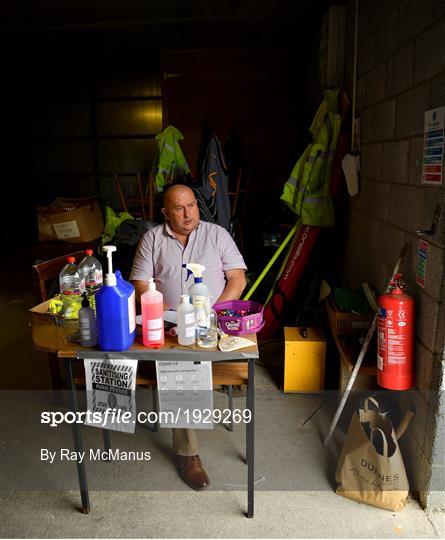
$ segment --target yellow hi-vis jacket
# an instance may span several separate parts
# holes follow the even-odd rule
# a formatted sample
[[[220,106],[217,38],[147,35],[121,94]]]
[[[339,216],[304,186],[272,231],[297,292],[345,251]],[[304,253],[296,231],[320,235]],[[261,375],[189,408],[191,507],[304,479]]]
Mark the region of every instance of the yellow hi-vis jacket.
[[[169,126],[155,136],[159,146],[159,159],[157,171],[155,177],[155,183],[158,192],[162,192],[165,185],[174,182],[190,172],[190,168],[182,151],[179,141],[184,138],[181,132],[173,126]]]
[[[330,181],[332,161],[336,148],[341,125],[341,118],[338,112],[338,90],[324,90],[324,99],[317,112],[310,128],[313,139],[295,165],[289,178],[285,184],[281,198],[301,219],[303,224],[317,226],[332,226],[334,222],[334,212],[332,200],[330,194]]]

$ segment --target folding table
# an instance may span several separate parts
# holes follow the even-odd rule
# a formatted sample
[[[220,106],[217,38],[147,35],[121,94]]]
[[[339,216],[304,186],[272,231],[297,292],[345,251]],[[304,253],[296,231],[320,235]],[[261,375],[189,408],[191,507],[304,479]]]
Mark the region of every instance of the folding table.
[[[75,414],[78,410],[75,381],[73,375],[73,363],[78,360],[87,358],[100,360],[125,359],[132,359],[140,361],[172,360],[181,361],[188,361],[235,362],[244,361],[248,363],[248,373],[246,406],[251,412],[251,420],[246,425],[247,490],[248,494],[247,517],[252,518],[254,514],[254,377],[255,359],[259,357],[256,334],[245,336],[253,341],[253,345],[236,351],[228,352],[223,352],[218,349],[204,349],[196,346],[190,347],[182,347],[177,344],[177,338],[166,336],[165,345],[159,349],[150,349],[137,342],[128,350],[121,352],[101,351],[95,348],[82,348],[77,344],[71,343],[67,344],[58,351],[58,357],[64,360],[66,366],[70,388],[70,405]],[[90,513],[90,503],[86,470],[84,461],[76,461],[81,497],[83,513]],[[75,451],[83,453],[83,443],[81,430],[77,422],[72,424]],[[106,445],[108,433],[104,433],[104,439]]]

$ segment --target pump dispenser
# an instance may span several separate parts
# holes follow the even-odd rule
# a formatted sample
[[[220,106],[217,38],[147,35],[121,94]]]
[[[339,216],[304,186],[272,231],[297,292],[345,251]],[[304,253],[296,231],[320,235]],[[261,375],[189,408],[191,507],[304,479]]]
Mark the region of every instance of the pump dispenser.
[[[192,273],[194,276],[194,284],[190,287],[188,291],[190,298],[195,310],[195,317],[197,332],[209,328],[210,296],[208,287],[202,282],[202,274],[205,270],[205,266],[195,263],[187,263],[182,266],[187,269],[187,279]]]
[[[108,261],[108,271],[105,277],[104,285],[95,295],[96,303],[97,324],[98,336],[98,342],[100,349],[108,351],[120,351],[127,350],[133,343],[135,337],[136,331],[135,293],[133,285],[121,278],[118,280],[113,272],[112,257],[112,253],[116,251],[116,246],[104,246],[103,249],[106,252]]]
[[[117,282],[115,274],[113,273],[112,254],[114,251],[115,253],[117,249],[116,246],[110,246],[104,246],[103,249],[106,253],[107,254],[108,266],[108,271],[105,277],[105,284],[108,286],[116,286]]]
[[[159,348],[163,346],[164,342],[163,300],[163,296],[161,292],[156,290],[156,286],[153,278],[148,279],[148,290],[141,295],[142,325],[142,335],[144,347]]]

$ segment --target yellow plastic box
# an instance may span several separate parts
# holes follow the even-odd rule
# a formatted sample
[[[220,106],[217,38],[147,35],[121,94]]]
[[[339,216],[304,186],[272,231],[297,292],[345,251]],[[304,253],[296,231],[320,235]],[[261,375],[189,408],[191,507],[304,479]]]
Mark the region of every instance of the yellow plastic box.
[[[314,392],[324,390],[325,361],[326,351],[326,342],[323,333],[320,329],[314,328],[284,327],[285,349],[284,386],[284,392]]]

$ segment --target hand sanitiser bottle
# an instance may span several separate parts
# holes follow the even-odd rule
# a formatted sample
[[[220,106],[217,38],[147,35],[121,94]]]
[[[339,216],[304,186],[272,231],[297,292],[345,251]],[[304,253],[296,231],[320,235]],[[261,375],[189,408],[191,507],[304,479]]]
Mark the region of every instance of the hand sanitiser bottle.
[[[164,345],[164,332],[163,309],[163,296],[161,292],[156,290],[156,286],[152,277],[148,282],[148,290],[141,295],[142,323],[142,334],[144,347],[159,348]]]
[[[181,295],[181,302],[177,308],[178,341],[179,345],[188,346],[195,344],[195,313],[194,306],[190,303],[190,299],[189,295]]]
[[[96,320],[94,312],[90,304],[88,297],[88,293],[84,291],[83,295],[82,307],[79,311],[79,321],[80,331],[81,345],[88,347],[95,346],[97,342]]]
[[[115,246],[104,246],[103,249],[106,252],[108,260],[108,272],[105,277],[105,281],[103,287],[95,294],[97,319],[98,341],[99,346],[102,350],[109,351],[121,351],[129,349],[133,343],[135,337],[136,331],[135,293],[134,288],[130,283],[121,279],[117,279],[112,267],[112,253],[117,250]]]

